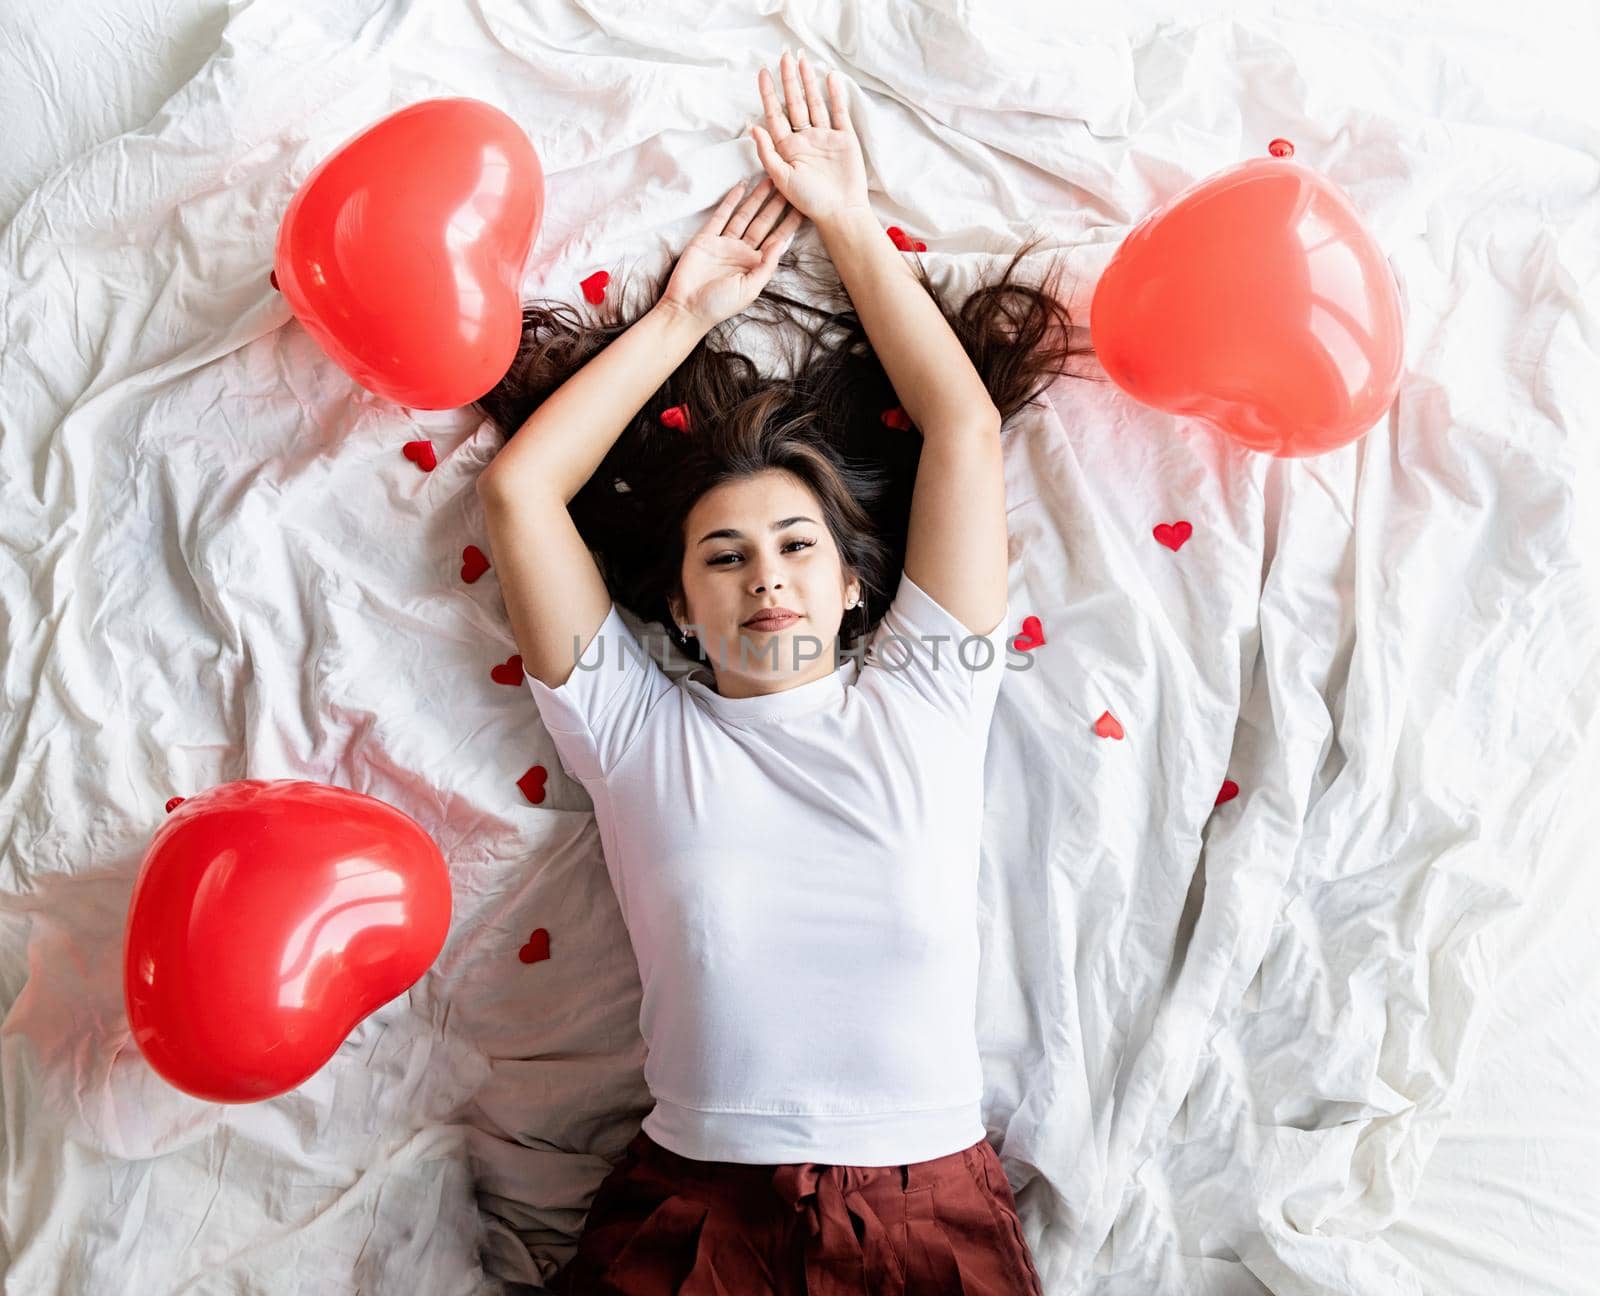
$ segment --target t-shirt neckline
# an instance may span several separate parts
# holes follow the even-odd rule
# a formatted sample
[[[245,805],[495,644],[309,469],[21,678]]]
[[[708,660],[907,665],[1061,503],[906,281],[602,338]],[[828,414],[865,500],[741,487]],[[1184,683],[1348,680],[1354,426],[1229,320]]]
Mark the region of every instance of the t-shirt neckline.
[[[836,702],[842,697],[849,681],[847,677],[858,663],[855,657],[846,657],[834,671],[823,677],[776,692],[737,698],[724,696],[711,687],[709,681],[713,678],[708,667],[698,664],[683,678],[685,686],[701,705],[722,719],[730,721],[753,721],[792,716],[820,709]]]

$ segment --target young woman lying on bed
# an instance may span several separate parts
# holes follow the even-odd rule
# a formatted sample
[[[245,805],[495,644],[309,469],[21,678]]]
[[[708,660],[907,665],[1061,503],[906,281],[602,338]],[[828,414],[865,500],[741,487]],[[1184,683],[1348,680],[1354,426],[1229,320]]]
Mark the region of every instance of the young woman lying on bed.
[[[707,1291],[801,1293],[827,1275],[860,1291],[1041,1293],[1009,1184],[984,1130],[976,1037],[976,891],[986,735],[1009,652],[1008,559],[1001,425],[1060,373],[1070,353],[1067,316],[1050,291],[1009,282],[1028,245],[956,314],[874,220],[844,80],[783,56],[783,107],[767,68],[758,74],[766,128],[752,130],[767,176],[747,193],[737,184],[683,251],[654,303],[635,320],[588,327],[562,302],[526,307],[524,344],[510,372],[478,405],[510,438],[480,481],[495,569],[534,697],[566,770],[591,792],[609,870],[640,969],[646,1082],[657,1104],[592,1203],[576,1255],[556,1281],[559,1292]],[[822,315],[789,379],[762,377],[748,357],[709,345],[715,331],[757,301]],[[765,289],[803,218],[812,221],[838,273],[831,312]],[[675,684],[619,615],[619,606],[663,627],[696,666]]]

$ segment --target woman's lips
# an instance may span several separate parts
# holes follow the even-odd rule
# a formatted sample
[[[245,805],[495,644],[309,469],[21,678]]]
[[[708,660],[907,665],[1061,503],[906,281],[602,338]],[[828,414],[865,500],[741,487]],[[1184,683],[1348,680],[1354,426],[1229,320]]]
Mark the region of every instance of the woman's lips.
[[[745,623],[745,628],[761,631],[768,631],[781,629],[799,619],[798,615],[790,614],[769,617],[765,616],[757,618]]]

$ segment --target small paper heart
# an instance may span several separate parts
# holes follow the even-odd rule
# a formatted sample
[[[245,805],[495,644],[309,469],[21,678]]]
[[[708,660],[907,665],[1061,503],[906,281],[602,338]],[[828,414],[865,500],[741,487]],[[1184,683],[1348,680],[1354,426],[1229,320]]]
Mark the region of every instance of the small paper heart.
[[[180,796],[174,796],[165,803],[165,812],[170,813],[187,798]]]
[[[467,583],[474,583],[490,566],[489,560],[476,545],[467,545],[463,551],[463,560],[460,572],[461,578]]]
[[[687,405],[680,404],[663,410],[659,417],[660,424],[682,431],[689,431],[689,415]]]
[[[524,668],[520,653],[512,656],[503,664],[494,666],[491,671],[491,677],[495,683],[507,685],[521,685],[524,677]]]
[[[1117,720],[1110,712],[1106,711],[1097,719],[1094,725],[1094,731],[1103,738],[1123,739],[1124,735],[1124,729]]]
[[[1239,785],[1231,779],[1225,779],[1213,805],[1218,806],[1235,798],[1239,792]]]
[[[609,283],[610,276],[607,271],[601,270],[592,274],[581,281],[581,287],[586,300],[593,304],[600,304],[604,299],[605,289]]]
[[[1013,646],[1020,651],[1031,651],[1046,642],[1041,622],[1037,616],[1029,616],[1024,619],[1022,632],[1013,639]]]
[[[1153,530],[1154,537],[1162,544],[1175,552],[1191,537],[1193,528],[1188,521],[1180,521],[1172,525],[1158,524]]]
[[[907,250],[909,243],[908,237],[902,228],[897,225],[890,225],[885,232],[898,249]]]
[[[541,804],[545,798],[545,788],[548,772],[542,765],[534,765],[517,781],[517,785],[527,799],[534,804]]]
[[[549,959],[550,955],[549,935],[547,929],[539,928],[531,933],[528,942],[519,949],[519,958],[525,965]]]
[[[436,468],[437,464],[434,449],[430,440],[424,439],[406,443],[403,450],[404,456],[418,465],[421,470],[430,472]]]
[[[882,412],[880,420],[884,425],[898,429],[905,430],[912,428],[912,424],[907,413],[902,406],[897,405]]]

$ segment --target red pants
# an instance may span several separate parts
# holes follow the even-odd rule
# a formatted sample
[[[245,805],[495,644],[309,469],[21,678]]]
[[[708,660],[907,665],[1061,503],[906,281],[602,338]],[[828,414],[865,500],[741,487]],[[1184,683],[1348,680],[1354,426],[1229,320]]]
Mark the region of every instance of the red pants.
[[[896,1166],[762,1165],[692,1160],[660,1146],[641,1130],[595,1194],[574,1259],[552,1279],[550,1290],[563,1296],[1043,1296],[1042,1285],[1025,1240],[1011,1189],[997,1156],[986,1139],[942,1158]]]

